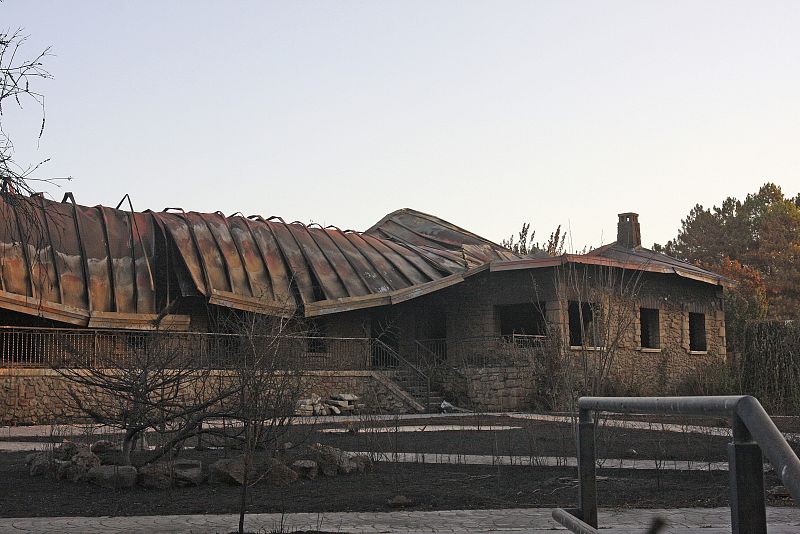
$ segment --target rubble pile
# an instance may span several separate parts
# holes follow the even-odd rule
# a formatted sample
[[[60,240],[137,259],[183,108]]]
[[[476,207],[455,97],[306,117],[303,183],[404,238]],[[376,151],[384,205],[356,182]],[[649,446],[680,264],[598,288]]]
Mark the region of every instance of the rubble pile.
[[[295,412],[296,416],[313,416],[346,415],[357,414],[364,408],[364,404],[359,401],[359,397],[353,394],[346,393],[342,394],[334,394],[325,399],[313,393],[310,398],[302,399],[298,402]]]
[[[196,486],[204,483],[237,485],[261,482],[278,486],[286,486],[301,478],[311,480],[321,476],[331,477],[339,475],[362,474],[373,470],[372,458],[364,454],[347,452],[337,448],[317,443],[295,447],[290,444],[276,457],[257,453],[247,461],[244,455],[222,458],[212,463],[205,470],[201,460],[181,459],[154,462],[138,467],[103,463],[100,458],[93,450],[104,452],[112,445],[107,442],[96,442],[91,448],[70,442],[65,442],[49,451],[34,452],[25,459],[31,476],[47,475],[55,479],[90,483],[108,489],[130,488],[136,485],[149,489],[166,489],[172,487]]]

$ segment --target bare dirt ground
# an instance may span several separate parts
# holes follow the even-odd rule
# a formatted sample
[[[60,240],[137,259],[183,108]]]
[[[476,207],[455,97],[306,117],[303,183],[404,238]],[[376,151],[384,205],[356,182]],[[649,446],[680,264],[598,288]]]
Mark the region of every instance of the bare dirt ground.
[[[576,468],[568,467],[395,463],[377,461],[372,473],[299,481],[282,489],[262,483],[251,488],[248,512],[283,512],[392,511],[387,501],[401,493],[411,500],[410,510],[426,510],[574,506],[577,500]],[[468,417],[377,421],[365,418],[357,423],[293,426],[286,438],[294,444],[320,442],[351,451],[373,452],[378,459],[394,452],[428,452],[458,454],[541,456],[575,456],[574,435],[570,424],[523,420],[499,416],[472,416]],[[239,487],[218,485],[152,490],[140,488],[112,491],[85,484],[28,476],[23,452],[0,453],[0,517],[232,513],[238,511]],[[724,471],[701,471],[598,469],[598,489],[601,507],[706,507],[727,506],[728,473]],[[601,426],[597,434],[598,458],[692,459],[698,461],[725,461],[727,437],[688,432],[665,432]],[[202,459],[205,466],[236,451],[217,449],[201,451],[186,449],[183,456]],[[400,426],[451,425],[479,427],[471,430],[392,432]],[[767,472],[765,486],[769,488],[780,483],[773,473]],[[792,504],[784,499],[768,497],[768,505]],[[336,433],[322,432],[326,428],[348,428],[347,432]],[[517,427],[509,430],[483,430],[488,426]],[[377,432],[376,426],[390,431]]]

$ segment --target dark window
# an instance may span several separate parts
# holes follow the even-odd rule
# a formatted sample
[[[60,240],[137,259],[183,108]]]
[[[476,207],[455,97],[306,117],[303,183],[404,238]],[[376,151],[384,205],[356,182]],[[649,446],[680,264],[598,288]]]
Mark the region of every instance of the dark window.
[[[600,337],[596,331],[597,326],[595,323],[595,310],[592,304],[585,302],[570,301],[568,308],[569,330],[570,346],[601,346],[597,341]]]
[[[324,353],[328,351],[327,342],[327,329],[325,323],[322,319],[317,318],[315,319],[311,319],[308,325],[307,345],[306,350],[310,353]]]
[[[705,314],[699,313],[689,313],[689,331],[690,351],[706,351],[707,349],[705,321]]]
[[[534,303],[516,304],[512,305],[496,306],[496,312],[499,322],[501,336],[511,336],[515,335],[534,336],[546,336],[545,302]]]
[[[659,310],[650,308],[640,308],[641,348],[650,348],[655,349],[660,348]]]

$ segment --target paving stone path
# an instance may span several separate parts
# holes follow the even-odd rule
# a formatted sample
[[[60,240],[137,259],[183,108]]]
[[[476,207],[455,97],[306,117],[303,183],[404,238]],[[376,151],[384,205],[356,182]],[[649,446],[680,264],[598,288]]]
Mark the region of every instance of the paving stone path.
[[[511,532],[523,534],[537,534],[564,530],[551,517],[551,509],[508,509],[504,510],[453,510],[449,511],[372,513],[363,512],[314,514],[254,514],[247,516],[246,528],[251,531],[271,533],[283,524],[285,531],[309,529],[320,529],[334,532],[367,534],[390,533],[419,534],[448,532],[481,534]],[[238,515],[221,515],[146,516],[116,517],[0,518],[0,533],[80,533],[93,534],[123,532],[131,534],[191,533],[196,534],[229,533],[237,529]],[[730,533],[730,511],[726,508],[706,509],[632,510],[600,510],[600,528],[619,533],[643,533],[655,515],[666,519],[668,526],[666,533],[681,534],[696,532],[703,534]],[[769,530],[771,534],[786,534],[800,532],[800,508],[768,508]]]

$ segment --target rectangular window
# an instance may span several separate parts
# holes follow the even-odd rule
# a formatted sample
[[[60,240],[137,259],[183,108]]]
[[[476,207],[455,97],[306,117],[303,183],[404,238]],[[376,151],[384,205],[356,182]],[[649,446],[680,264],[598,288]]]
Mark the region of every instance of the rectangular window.
[[[660,349],[660,325],[659,310],[651,308],[640,308],[640,342],[641,348],[656,349]]]
[[[495,310],[499,321],[500,332],[501,336],[511,336],[515,335],[526,336],[546,336],[545,302],[538,303],[530,303],[496,306]]]
[[[599,341],[601,337],[598,331],[598,325],[596,321],[596,306],[590,303],[585,302],[569,301],[568,309],[569,331],[570,346],[585,346],[590,347],[603,346]]]
[[[689,339],[690,351],[703,352],[707,350],[706,332],[705,323],[705,314],[699,313],[689,313]]]
[[[317,318],[313,318],[309,320],[308,326],[306,351],[310,353],[326,353],[328,349],[327,346],[327,330],[324,320]]]

